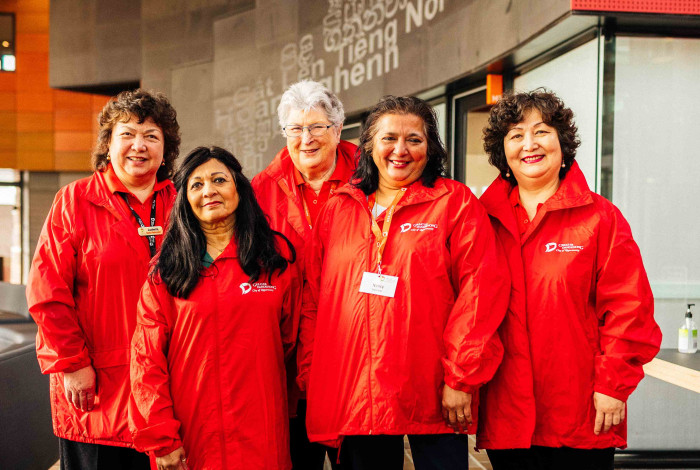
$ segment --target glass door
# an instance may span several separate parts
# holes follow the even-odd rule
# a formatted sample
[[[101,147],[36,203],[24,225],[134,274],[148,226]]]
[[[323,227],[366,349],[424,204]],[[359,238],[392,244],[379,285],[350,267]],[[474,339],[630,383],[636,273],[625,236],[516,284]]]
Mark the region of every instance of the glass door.
[[[455,180],[465,183],[478,198],[498,175],[498,171],[488,163],[488,157],[483,149],[482,138],[482,130],[487,124],[490,106],[486,105],[486,87],[482,86],[453,97],[453,136],[452,175]]]

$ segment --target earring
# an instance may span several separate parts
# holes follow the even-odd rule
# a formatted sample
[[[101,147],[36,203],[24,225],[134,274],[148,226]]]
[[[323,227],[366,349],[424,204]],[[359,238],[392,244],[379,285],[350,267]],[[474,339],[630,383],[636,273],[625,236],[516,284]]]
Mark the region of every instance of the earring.
[[[562,163],[561,167],[564,168],[566,167],[566,164],[564,163]]]
[[[509,178],[511,176],[509,170],[506,172],[506,177]]]
[[[165,166],[165,162],[163,161],[162,160],[161,166]]]
[[[106,161],[109,162],[111,161],[111,157],[108,155],[107,154]]]

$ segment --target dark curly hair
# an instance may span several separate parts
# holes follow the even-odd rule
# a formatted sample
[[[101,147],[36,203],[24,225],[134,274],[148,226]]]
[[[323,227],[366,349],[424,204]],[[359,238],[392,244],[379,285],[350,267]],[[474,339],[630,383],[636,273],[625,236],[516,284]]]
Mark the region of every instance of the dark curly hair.
[[[192,173],[201,165],[212,159],[216,159],[228,168],[233,178],[239,199],[238,206],[235,211],[234,236],[237,247],[238,261],[242,269],[249,277],[250,284],[256,282],[263,273],[267,274],[269,283],[273,274],[277,271],[281,274],[296,258],[296,253],[291,243],[284,235],[271,229],[263,212],[256,199],[250,182],[244,175],[239,161],[227,150],[214,146],[196,148],[181,160],[173,179],[177,195],[159,254],[156,256],[150,275],[153,280],[159,275],[171,295],[186,299],[199,282],[202,269],[202,256],[206,249],[206,238],[188,200],[188,190],[187,183]],[[283,255],[277,243],[286,243],[288,258]]]
[[[100,113],[98,119],[99,131],[96,145],[92,153],[92,166],[95,171],[102,171],[107,167],[109,147],[112,135],[112,131],[117,122],[127,122],[133,117],[137,118],[139,125],[150,117],[161,129],[164,136],[164,151],[163,160],[164,164],[159,169],[156,176],[159,181],[169,178],[172,174],[175,161],[179,154],[180,138],[180,129],[177,120],[176,112],[164,94],[138,89],[131,91],[125,91],[120,93],[106,104]]]
[[[428,145],[427,154],[427,164],[421,176],[423,184],[428,187],[432,187],[439,176],[445,175],[446,171],[447,153],[440,138],[436,114],[431,106],[423,100],[412,96],[399,97],[388,95],[382,98],[371,110],[365,120],[358,147],[359,157],[357,167],[353,177],[353,184],[367,195],[374,193],[378,189],[379,177],[378,170],[373,159],[373,140],[377,132],[377,123],[384,114],[394,114],[403,115],[410,114],[420,117],[423,122]]]
[[[573,164],[580,141],[577,136],[577,128],[573,121],[574,112],[563,104],[561,99],[551,92],[543,88],[539,88],[529,92],[513,93],[506,93],[490,111],[487,127],[483,131],[484,149],[489,157],[489,163],[498,169],[503,178],[515,185],[517,182],[512,173],[506,176],[510,169],[507,163],[504,147],[504,139],[512,126],[522,121],[527,113],[533,109],[537,109],[541,114],[544,123],[554,128],[558,136],[562,154],[562,162],[566,165],[560,169],[559,178],[563,179]]]

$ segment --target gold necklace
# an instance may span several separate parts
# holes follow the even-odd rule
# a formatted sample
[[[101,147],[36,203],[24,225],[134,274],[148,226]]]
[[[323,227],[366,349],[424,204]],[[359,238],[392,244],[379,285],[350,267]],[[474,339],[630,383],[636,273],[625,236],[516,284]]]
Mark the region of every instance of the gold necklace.
[[[217,247],[211,243],[208,242],[207,245],[213,248],[219,252],[220,255],[225,249],[225,247],[222,249]]]

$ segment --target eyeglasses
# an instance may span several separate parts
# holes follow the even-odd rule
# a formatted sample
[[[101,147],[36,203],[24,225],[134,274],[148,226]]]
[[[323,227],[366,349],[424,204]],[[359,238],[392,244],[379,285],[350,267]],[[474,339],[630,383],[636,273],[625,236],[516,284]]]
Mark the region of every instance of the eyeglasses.
[[[335,126],[332,124],[330,125],[314,124],[310,126],[305,126],[291,125],[283,127],[283,131],[287,137],[298,137],[302,135],[305,129],[307,129],[311,136],[319,137],[325,135],[330,127]]]

